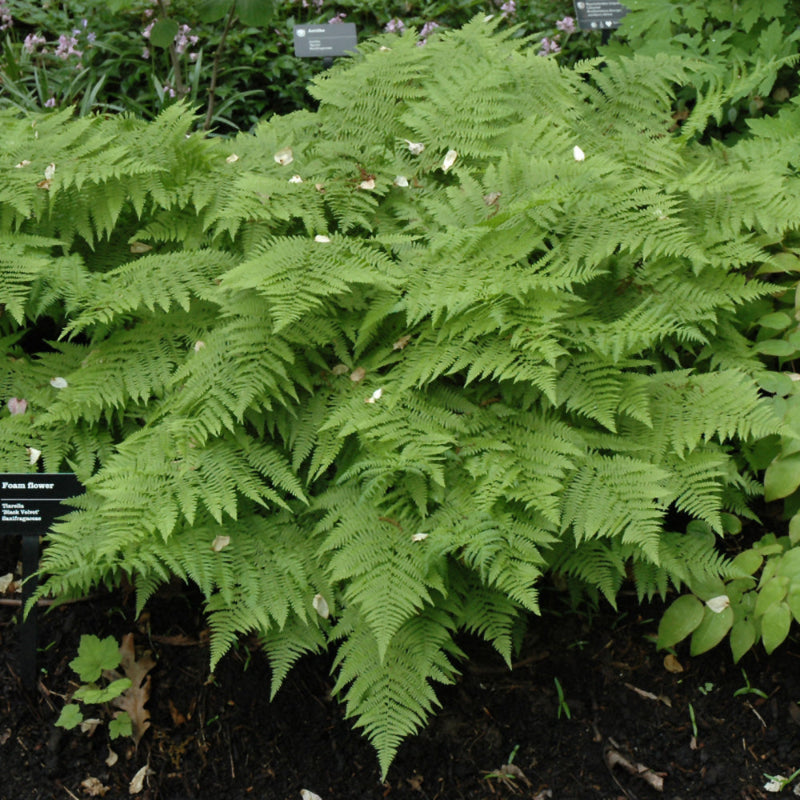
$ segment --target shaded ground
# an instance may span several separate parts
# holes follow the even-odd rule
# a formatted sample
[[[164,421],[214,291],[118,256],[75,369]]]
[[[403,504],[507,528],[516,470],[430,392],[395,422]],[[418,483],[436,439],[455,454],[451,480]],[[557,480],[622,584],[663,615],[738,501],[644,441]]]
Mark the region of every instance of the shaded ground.
[[[472,657],[457,685],[440,691],[443,709],[424,732],[403,746],[384,784],[380,782],[374,752],[343,717],[343,707],[330,697],[329,657],[307,658],[296,667],[272,704],[268,702],[270,670],[261,652],[244,644],[225,658],[213,677],[208,674],[208,652],[203,621],[184,595],[163,593],[152,602],[147,619],[132,621],[132,599],[117,593],[55,609],[40,620],[40,683],[33,697],[21,691],[14,606],[0,607],[0,800],[88,797],[81,783],[92,776],[109,789],[105,798],[129,798],[128,782],[144,764],[153,770],[138,798],[173,800],[188,798],[298,800],[304,788],[327,800],[485,800],[515,796],[539,800],[650,798],[730,800],[777,797],[764,791],[765,773],[789,775],[800,763],[800,644],[791,638],[770,659],[749,655],[736,667],[725,651],[690,660],[683,649],[677,655],[684,672],[670,672],[647,638],[657,627],[632,602],[627,611],[596,616],[591,627],[577,614],[549,615],[534,624],[512,673],[491,650],[473,640],[462,643]],[[74,676],[68,667],[83,633],[120,636],[133,630],[138,650],[151,649],[158,663],[152,671],[151,726],[135,752],[116,741],[119,763],[107,767],[108,742],[104,728],[89,736],[53,728]],[[11,543],[0,545],[0,575],[9,558]],[[635,775],[620,760],[652,770]],[[742,666],[755,693],[733,694],[746,687]],[[512,767],[500,772],[514,752]]]

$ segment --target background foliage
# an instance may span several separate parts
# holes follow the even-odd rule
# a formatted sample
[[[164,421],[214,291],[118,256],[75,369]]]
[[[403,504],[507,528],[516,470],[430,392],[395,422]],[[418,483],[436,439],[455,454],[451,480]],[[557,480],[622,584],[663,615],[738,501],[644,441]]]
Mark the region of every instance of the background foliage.
[[[321,60],[294,58],[293,26],[300,23],[342,20],[356,24],[360,41],[387,30],[398,33],[415,27],[421,44],[433,33],[462,25],[476,14],[495,14],[503,25],[521,24],[523,32],[540,32],[564,43],[571,36],[557,30],[554,22],[572,13],[570,3],[559,0],[501,3],[488,0],[462,0],[458,2],[368,3],[357,0],[237,0],[193,0],[120,0],[100,4],[89,0],[41,3],[29,0],[16,0],[9,8],[11,24],[5,27],[3,51],[0,57],[0,103],[29,110],[75,105],[81,114],[97,111],[130,111],[149,120],[171,103],[183,99],[206,112],[210,87],[214,86],[215,104],[209,118],[201,117],[196,124],[224,133],[246,130],[268,115],[314,106],[306,88],[311,78],[325,68]]]

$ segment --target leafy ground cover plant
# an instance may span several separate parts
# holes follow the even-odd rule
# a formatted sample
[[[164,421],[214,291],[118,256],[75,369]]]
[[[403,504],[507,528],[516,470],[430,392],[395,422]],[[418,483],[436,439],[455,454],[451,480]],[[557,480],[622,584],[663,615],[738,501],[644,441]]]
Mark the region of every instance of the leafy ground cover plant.
[[[782,432],[780,418],[757,384],[767,372],[741,320],[774,286],[752,273],[777,259],[798,215],[796,177],[786,167],[796,145],[783,128],[730,148],[698,141],[712,111],[707,105],[672,136],[672,85],[704,80],[702,64],[667,56],[584,62],[570,70],[538,56],[539,46],[480,18],[419,48],[415,32],[379,36],[313,84],[320,110],[277,117],[228,142],[189,133],[193,117],[177,104],[149,124],[129,117],[3,116],[0,285],[3,295],[0,451],[8,470],[73,469],[88,489],[48,540],[42,590],[69,597],[100,583],[134,582],[140,609],[158,586],[174,577],[197,583],[207,599],[215,663],[242,632],[257,631],[273,666],[273,694],[293,662],[305,652],[334,647],[335,692],[376,747],[384,773],[402,739],[422,725],[437,703],[432,683],[453,681],[460,653],[453,636],[463,630],[483,636],[509,663],[545,573],[612,601],[624,581],[633,580],[641,597],[737,575],[716,545],[760,488],[741,449]]]
[[[132,737],[136,746],[149,726],[149,713],[144,706],[149,698],[150,679],[146,675],[156,665],[148,653],[137,660],[131,635],[124,637],[120,646],[111,635],[102,639],[90,634],[81,637],[77,656],[70,662],[70,666],[82,682],[62,709],[55,726],[70,730],[80,726],[83,731],[91,732],[104,721],[94,717],[87,718],[83,710],[104,707],[106,715],[111,717],[108,721],[108,734],[111,741],[120,737]],[[118,710],[112,712],[112,706]]]
[[[706,85],[681,87],[676,99],[676,124],[680,124],[692,108],[708,102],[716,108],[715,123],[707,128],[705,135],[721,138],[740,136],[748,131],[748,121],[777,113],[798,92],[796,59],[800,46],[796,4],[790,0],[772,0],[759,4],[731,4],[724,0],[712,2],[680,2],[676,0],[631,0],[626,6],[630,9],[618,31],[602,51],[610,57],[635,53],[650,55],[672,53],[722,66],[725,71],[732,64],[738,65],[743,72],[753,74],[764,64],[779,59],[787,59],[779,70],[768,70],[760,81],[741,92],[731,92],[720,85],[725,77],[710,71]],[[729,96],[724,104],[717,102],[721,91]]]
[[[294,23],[341,21],[355,22],[361,39],[386,31],[398,34],[415,27],[421,46],[436,30],[458,27],[477,13],[495,14],[503,25],[523,23],[528,30],[546,33],[541,42],[542,55],[559,51],[574,31],[569,3],[552,0],[525,3],[464,0],[459,3],[384,4],[380,6],[352,0],[334,3],[329,0],[207,0],[201,3],[178,0],[117,0],[99,5],[84,1],[46,4],[20,0],[8,9],[0,28],[5,38],[0,56],[1,103],[31,111],[75,105],[80,114],[96,111],[129,111],[148,119],[170,104],[183,99],[202,111],[197,126],[228,134],[240,129],[249,129],[262,118],[308,106],[313,102],[305,90],[310,78],[325,68],[321,60],[294,58],[293,31]]]

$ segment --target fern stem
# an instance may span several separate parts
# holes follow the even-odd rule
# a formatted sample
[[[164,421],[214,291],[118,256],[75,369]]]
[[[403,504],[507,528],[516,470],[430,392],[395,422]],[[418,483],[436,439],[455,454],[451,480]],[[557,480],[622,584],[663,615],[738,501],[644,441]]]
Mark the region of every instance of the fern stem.
[[[232,4],[229,12],[227,16],[225,26],[222,33],[219,44],[215,52],[211,80],[208,92],[209,97],[203,130],[208,131],[211,126],[215,104],[217,81],[221,56],[225,46],[228,33],[235,17],[235,4]]]

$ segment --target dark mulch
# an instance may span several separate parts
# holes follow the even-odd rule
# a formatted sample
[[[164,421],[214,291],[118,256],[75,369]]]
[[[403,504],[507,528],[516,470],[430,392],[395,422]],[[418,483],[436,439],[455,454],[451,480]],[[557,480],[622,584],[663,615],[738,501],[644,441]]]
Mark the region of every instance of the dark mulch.
[[[510,673],[491,650],[473,639],[462,643],[472,657],[457,684],[440,691],[443,708],[423,733],[404,744],[385,782],[381,783],[373,750],[344,717],[343,707],[331,698],[330,657],[305,658],[292,672],[273,703],[268,702],[270,670],[254,643],[241,645],[209,676],[207,634],[196,604],[185,592],[172,590],[155,597],[144,620],[131,619],[132,599],[120,592],[57,608],[40,620],[40,681],[32,697],[20,689],[15,607],[0,606],[0,799],[87,798],[81,782],[92,776],[109,788],[106,798],[129,798],[128,781],[146,763],[153,770],[138,798],[173,800],[180,798],[298,800],[304,788],[327,800],[486,800],[516,796],[541,800],[651,798],[729,800],[775,797],[764,791],[765,773],[789,775],[800,763],[800,644],[790,639],[770,658],[750,654],[736,667],[724,648],[691,660],[683,649],[677,655],[684,672],[669,672],[647,637],[655,633],[655,613],[628,601],[626,610],[599,614],[592,619],[566,611],[534,621],[515,669]],[[133,630],[138,648],[152,650],[158,662],[152,673],[151,726],[136,752],[116,741],[119,763],[107,767],[108,743],[103,728],[90,737],[75,731],[62,733],[52,725],[72,687],[68,662],[74,658],[81,633],[119,636]],[[612,761],[618,757],[653,771],[639,776]],[[745,685],[742,667],[752,687],[768,695],[734,694]],[[514,752],[512,774],[503,778],[500,770]],[[647,779],[663,778],[663,792],[652,787]],[[694,739],[690,708],[698,731]],[[560,705],[556,680],[564,693]]]

